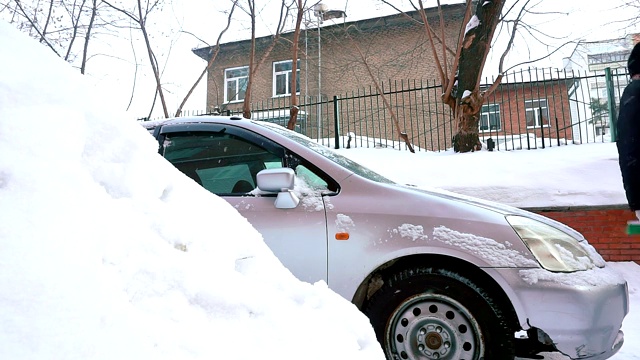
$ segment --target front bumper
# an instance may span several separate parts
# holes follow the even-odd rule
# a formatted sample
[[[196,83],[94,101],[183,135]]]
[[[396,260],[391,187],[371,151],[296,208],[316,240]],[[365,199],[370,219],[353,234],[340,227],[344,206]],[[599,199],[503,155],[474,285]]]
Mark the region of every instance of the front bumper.
[[[629,310],[628,289],[625,279],[613,269],[607,267],[571,273],[553,273],[542,269],[516,270],[517,279],[511,278],[520,285],[513,288],[522,308],[516,310],[523,328],[535,327],[545,332],[558,350],[572,359],[604,360],[611,357],[621,348],[624,338],[621,328],[622,322]]]

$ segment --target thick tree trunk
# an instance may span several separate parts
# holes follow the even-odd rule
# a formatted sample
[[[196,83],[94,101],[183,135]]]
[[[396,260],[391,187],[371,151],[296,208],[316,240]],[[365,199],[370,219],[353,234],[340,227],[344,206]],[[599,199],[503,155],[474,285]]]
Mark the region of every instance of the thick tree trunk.
[[[468,152],[480,150],[482,146],[479,137],[479,115],[484,99],[478,90],[463,98],[457,106],[455,113],[458,126],[457,132],[453,137],[454,152]]]
[[[455,96],[456,104],[454,111],[457,122],[457,132],[453,137],[454,151],[459,152],[475,151],[480,149],[479,132],[478,125],[479,115],[484,98],[479,89],[482,73],[491,46],[491,42],[503,8],[505,0],[479,2],[474,15],[466,27],[460,55],[458,78],[458,84]]]

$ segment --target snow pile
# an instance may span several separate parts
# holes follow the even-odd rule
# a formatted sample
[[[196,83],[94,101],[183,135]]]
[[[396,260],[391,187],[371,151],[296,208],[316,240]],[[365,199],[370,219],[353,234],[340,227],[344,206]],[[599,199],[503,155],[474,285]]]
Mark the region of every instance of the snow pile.
[[[157,145],[144,129],[123,114],[108,111],[109,100],[92,98],[78,73],[46,49],[5,23],[0,23],[0,48],[12,50],[0,52],[0,184],[0,359],[244,359],[267,358],[290,359],[384,359],[367,318],[322,283],[313,285],[300,282],[285,269],[264,244],[259,234],[229,204],[196,185],[156,154]]]

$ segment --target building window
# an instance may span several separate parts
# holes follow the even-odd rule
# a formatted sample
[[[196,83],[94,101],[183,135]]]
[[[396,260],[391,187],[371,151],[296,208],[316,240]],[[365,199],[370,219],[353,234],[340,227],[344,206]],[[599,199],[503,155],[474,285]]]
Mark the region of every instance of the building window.
[[[291,95],[291,82],[292,68],[293,62],[290,60],[287,61],[273,62],[273,97]],[[300,76],[299,61],[298,61],[296,81],[296,93],[299,94],[300,90],[299,82]]]
[[[487,104],[482,106],[480,114],[479,127],[480,131],[501,131],[500,108],[499,104]]]
[[[529,100],[525,101],[525,111],[526,125],[528,128],[547,127],[550,125],[549,120],[549,113],[547,101],[546,99],[539,99],[535,100]]]
[[[244,100],[248,81],[249,67],[247,66],[234,68],[225,69],[225,96],[226,102],[235,102]]]

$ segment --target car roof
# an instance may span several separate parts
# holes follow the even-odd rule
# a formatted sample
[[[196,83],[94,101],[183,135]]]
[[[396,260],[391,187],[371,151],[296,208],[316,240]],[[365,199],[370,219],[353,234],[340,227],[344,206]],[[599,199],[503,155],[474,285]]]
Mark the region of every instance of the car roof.
[[[250,120],[239,116],[224,116],[208,115],[206,116],[192,116],[173,118],[163,119],[148,121],[141,122],[141,125],[147,129],[153,129],[160,125],[177,124],[202,123],[228,123],[247,122]]]

